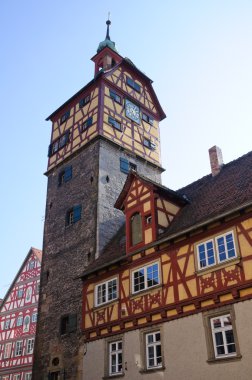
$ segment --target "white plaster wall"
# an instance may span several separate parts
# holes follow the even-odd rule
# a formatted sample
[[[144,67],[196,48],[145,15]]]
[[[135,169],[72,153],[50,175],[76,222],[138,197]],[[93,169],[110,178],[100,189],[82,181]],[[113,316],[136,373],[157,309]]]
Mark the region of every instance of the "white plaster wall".
[[[132,331],[124,334],[124,363],[127,362],[127,370],[125,370],[123,380],[189,380],[252,380],[252,301],[239,302],[234,306],[236,318],[236,325],[240,350],[242,356],[241,360],[226,362],[220,361],[209,364],[207,361],[207,349],[202,314],[195,315],[169,322],[163,323],[163,340],[164,360],[165,370],[156,372],[140,373],[141,364],[140,345],[140,330]],[[102,339],[87,344],[87,353],[84,358],[84,376],[83,380],[99,380],[103,378],[104,374],[104,351],[105,343]]]

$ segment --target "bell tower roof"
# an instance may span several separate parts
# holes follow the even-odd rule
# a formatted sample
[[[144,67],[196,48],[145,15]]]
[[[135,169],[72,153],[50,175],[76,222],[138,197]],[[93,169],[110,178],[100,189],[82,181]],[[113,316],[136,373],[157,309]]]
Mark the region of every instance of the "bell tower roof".
[[[108,47],[114,51],[117,52],[117,50],[115,46],[115,42],[111,41],[109,33],[109,28],[111,24],[111,22],[109,19],[106,21],[107,29],[106,36],[104,41],[100,42],[98,47],[97,49],[97,53],[98,53],[103,49],[106,47]]]

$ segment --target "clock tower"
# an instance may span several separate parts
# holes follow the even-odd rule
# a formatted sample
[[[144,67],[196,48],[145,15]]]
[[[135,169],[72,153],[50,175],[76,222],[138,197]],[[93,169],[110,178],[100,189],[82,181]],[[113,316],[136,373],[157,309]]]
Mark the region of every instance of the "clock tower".
[[[85,351],[85,338],[82,333],[82,283],[79,277],[89,264],[102,255],[103,249],[124,222],[124,213],[114,208],[114,204],[131,169],[157,182],[161,182],[161,173],[159,123],[165,116],[152,86],[152,81],[127,58],[123,58],[118,52],[114,43],[110,38],[110,21],[108,20],[105,40],[100,43],[93,59],[94,65],[94,78],[48,117],[52,124],[51,140],[48,151],[48,166],[47,171],[48,183],[44,232],[41,289],[33,374],[34,379],[82,379],[82,362]]]

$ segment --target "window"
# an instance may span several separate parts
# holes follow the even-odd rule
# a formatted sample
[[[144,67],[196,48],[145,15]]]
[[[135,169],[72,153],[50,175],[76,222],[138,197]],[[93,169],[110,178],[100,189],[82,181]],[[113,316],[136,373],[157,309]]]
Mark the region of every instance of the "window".
[[[141,86],[132,79],[128,77],[126,77],[126,84],[132,88],[136,91],[140,93],[141,89]]]
[[[115,91],[111,90],[110,91],[110,97],[118,103],[121,104],[121,98]]]
[[[76,314],[71,314],[73,315],[68,315],[64,316],[61,318],[60,327],[60,333],[63,334],[69,333],[75,331],[77,327],[77,318]]]
[[[49,373],[48,379],[51,380],[59,380],[60,378],[60,371],[55,371],[57,372],[53,372]]]
[[[152,263],[152,264],[142,267],[132,272],[132,280],[133,290],[132,288],[133,293],[136,293],[142,290],[148,289],[157,285],[160,284],[159,267],[158,263]]]
[[[58,186],[61,186],[62,184],[67,182],[72,179],[72,166],[67,166],[69,167],[65,167],[59,174],[58,179]]]
[[[23,322],[23,316],[19,316],[16,321],[16,325],[17,327],[22,326]]]
[[[10,319],[6,319],[8,320],[5,320],[4,327],[5,331],[6,330],[10,328]]]
[[[90,95],[87,95],[87,96],[80,100],[79,103],[79,107],[81,108],[83,107],[90,102]]]
[[[70,132],[69,130],[58,139],[50,144],[48,150],[48,157],[50,157],[57,152],[62,148],[69,142]]]
[[[60,124],[64,123],[70,116],[70,110],[68,111],[64,114],[62,116],[60,120]]]
[[[15,376],[14,374],[13,380],[20,380],[21,379],[21,375],[20,374],[16,374]]]
[[[37,313],[33,313],[32,316],[32,323],[38,322],[37,321],[37,316],[38,314]]]
[[[122,130],[121,128],[121,124],[113,118],[110,116],[108,118],[108,123],[114,127],[116,129],[120,131]]]
[[[27,343],[27,347],[26,352],[27,354],[31,354],[33,353],[34,345],[34,338],[30,339],[28,339]]]
[[[5,344],[4,355],[4,359],[9,358],[11,357],[11,353],[12,343],[7,343]]]
[[[138,171],[137,170],[137,165],[131,162],[130,162],[126,159],[121,157],[120,160],[120,171],[126,174],[128,174],[130,170]]]
[[[121,341],[116,341],[109,343],[109,374],[110,376],[118,374],[121,374],[123,370],[122,367],[122,341],[120,340]]]
[[[132,215],[130,220],[131,232],[131,242],[132,246],[133,246],[141,242],[142,242],[143,238],[142,233],[142,220],[141,215],[140,213],[136,213]]]
[[[143,145],[148,148],[152,150],[155,150],[156,146],[155,144],[151,142],[152,141],[146,138],[143,138]]]
[[[153,125],[154,119],[148,115],[144,113],[142,113],[142,120],[143,120],[152,125]]]
[[[26,373],[25,376],[25,380],[32,380],[32,373]]]
[[[160,331],[150,333],[146,334],[146,368],[149,369],[153,369],[157,368],[162,367],[162,362],[161,341],[161,336]]]
[[[29,262],[28,266],[28,270],[30,270],[34,269],[35,265],[35,261],[33,260]]]
[[[111,301],[117,298],[117,279],[115,278],[110,280],[96,286],[96,304],[97,306]]]
[[[241,358],[238,341],[236,328],[235,321],[235,315],[233,306],[229,305],[217,309],[206,311],[208,312],[203,313],[203,319],[206,337],[208,356],[208,362],[216,361],[220,361],[222,359],[236,360]]]
[[[197,252],[198,270],[210,267],[218,263],[221,263],[232,259],[237,257],[234,240],[234,235],[232,231],[228,231],[230,232],[225,233],[207,241],[202,242],[197,245]]]
[[[227,356],[231,356],[236,355],[236,350],[232,325],[231,316],[232,315],[228,314],[227,315],[211,318],[211,326],[214,348],[216,358]]]
[[[17,341],[16,343],[15,352],[15,356],[20,356],[22,355],[22,351],[23,341]]]
[[[81,132],[84,132],[87,128],[91,126],[93,122],[93,118],[91,117],[88,118],[88,119],[84,121],[81,127]]]
[[[76,205],[78,206],[75,206],[69,210],[67,211],[66,218],[66,226],[69,226],[75,223],[81,219],[81,212],[82,208],[81,205]]]
[[[22,289],[18,289],[17,294],[17,298],[19,299],[23,297],[24,290]]]

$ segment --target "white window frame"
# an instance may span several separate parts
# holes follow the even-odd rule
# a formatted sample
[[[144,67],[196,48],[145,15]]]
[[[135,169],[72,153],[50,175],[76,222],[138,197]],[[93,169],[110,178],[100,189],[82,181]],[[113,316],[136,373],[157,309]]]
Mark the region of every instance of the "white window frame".
[[[26,373],[25,376],[25,380],[32,380],[32,373],[30,372],[28,373]]]
[[[14,375],[13,379],[16,380],[20,380],[21,379],[21,375],[19,374],[15,374],[17,375]]]
[[[26,353],[28,354],[32,354],[34,350],[34,343],[35,339],[33,338],[27,340],[27,344]]]
[[[123,344],[122,340],[117,340],[119,341],[115,341],[109,342],[109,376],[113,376],[124,373],[123,372]],[[112,359],[115,358],[115,362],[114,366],[112,363]],[[121,360],[120,362],[119,357],[121,354]],[[111,370],[114,368],[112,367],[115,367],[115,371]],[[112,350],[113,346],[115,346],[115,349]]]
[[[162,368],[163,364],[162,349],[161,340],[161,333],[158,329],[158,331],[147,333],[145,336],[146,357],[146,367],[147,369],[151,369]],[[154,360],[154,364],[150,366],[149,348],[153,348],[153,353],[154,355],[152,359]],[[157,348],[160,347],[160,356],[157,355]],[[148,342],[148,339],[151,335],[152,337],[152,342]],[[157,339],[157,334],[159,334],[160,338],[158,341]],[[161,362],[159,364],[158,362],[158,358],[161,358]]]
[[[118,298],[118,281],[117,277],[110,279],[102,283],[97,284],[95,287],[95,304],[96,306],[100,306],[107,303],[114,301]],[[109,284],[113,282],[114,281],[116,281],[116,293],[114,297],[110,299],[109,298],[109,291],[108,293],[109,288]],[[99,302],[98,291],[99,293],[99,288],[103,289],[101,288],[105,287],[105,301],[103,301]],[[113,291],[112,294],[113,296]]]
[[[4,330],[8,330],[10,327],[10,325],[11,319],[9,318],[5,320],[4,325]]]
[[[219,264],[222,264],[227,262],[238,258],[238,251],[237,249],[235,235],[233,229],[222,234],[218,235],[213,238],[199,242],[196,246],[197,266],[197,267],[199,271],[203,271],[209,268],[211,268]],[[208,258],[206,246],[208,242],[212,242],[213,246],[214,256],[214,263],[212,264],[208,264]],[[219,251],[218,240],[222,238],[224,239],[224,243],[226,255],[226,259],[222,260],[220,260],[220,253]],[[228,252],[227,243],[226,239],[228,235],[232,235],[232,243],[234,251],[235,254],[231,257],[228,257]],[[206,266],[202,267],[200,265],[200,256],[199,249],[203,244],[205,248]]]
[[[31,321],[32,323],[36,323],[37,322],[37,318],[38,314],[39,313],[35,312],[32,314]]]
[[[154,262],[136,269],[133,271],[132,272],[132,277],[131,275],[132,283],[132,293],[135,294],[140,292],[157,286],[161,284],[160,273],[159,262]],[[148,286],[148,279],[147,274],[148,268],[155,266],[153,265],[157,265],[158,273],[158,283],[150,286]],[[141,270],[143,271],[144,279],[144,288],[142,289],[135,290],[134,278],[134,274],[137,272],[141,271]]]
[[[19,327],[23,325],[23,315],[21,315],[17,317],[16,326]]]
[[[5,344],[4,353],[4,359],[10,358],[11,357],[12,343],[7,343]]]
[[[23,297],[24,293],[24,289],[22,288],[21,288],[17,290],[17,299],[21,299]]]
[[[227,314],[223,315],[217,316],[211,318],[210,321],[212,336],[214,349],[215,359],[219,359],[227,357],[232,357],[237,356],[237,349],[235,339],[234,330],[232,320],[231,314]],[[224,354],[218,354],[217,349],[217,344],[215,334],[217,333],[221,333],[223,342]],[[228,351],[228,345],[229,345],[226,338],[226,331],[230,331],[231,330],[233,334],[233,341],[231,344],[235,346],[235,351],[230,353]],[[221,323],[221,327],[215,328],[213,323],[215,319],[219,319]],[[226,318],[231,318],[231,325],[225,326],[225,319],[228,319]]]
[[[21,341],[17,341],[15,347],[15,355],[14,355],[15,357],[20,356],[22,355],[23,345],[23,340],[19,340]]]

